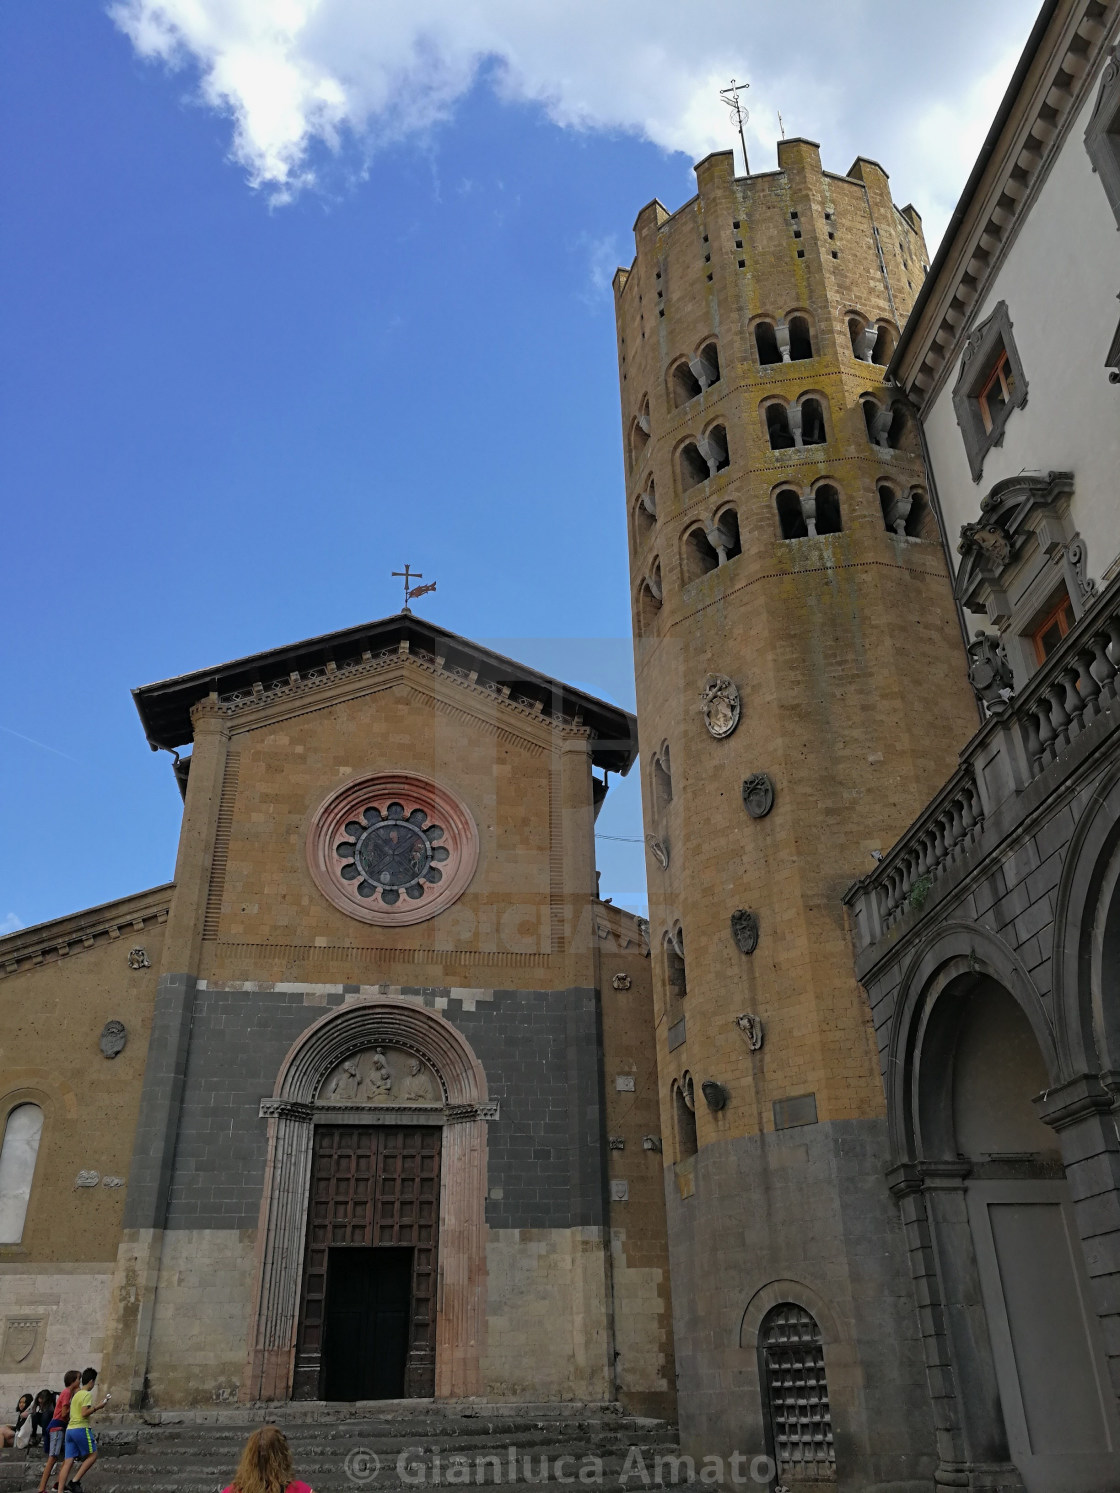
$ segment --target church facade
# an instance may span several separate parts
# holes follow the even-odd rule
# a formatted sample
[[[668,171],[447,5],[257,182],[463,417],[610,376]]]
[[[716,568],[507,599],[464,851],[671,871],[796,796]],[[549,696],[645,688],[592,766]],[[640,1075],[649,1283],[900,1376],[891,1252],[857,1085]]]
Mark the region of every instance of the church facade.
[[[73,1007],[61,1064],[3,1067],[6,1136],[37,1133],[4,1156],[4,1374],[13,1386],[91,1358],[135,1408],[251,1400],[453,1397],[621,1399],[644,1412],[671,1414],[674,1385],[645,925],[597,899],[592,831],[609,772],[626,772],[636,749],[633,717],[406,614],[135,691],[148,742],[175,752],[185,809],[174,883],[4,940],[4,1000],[24,1018],[23,1051]]]

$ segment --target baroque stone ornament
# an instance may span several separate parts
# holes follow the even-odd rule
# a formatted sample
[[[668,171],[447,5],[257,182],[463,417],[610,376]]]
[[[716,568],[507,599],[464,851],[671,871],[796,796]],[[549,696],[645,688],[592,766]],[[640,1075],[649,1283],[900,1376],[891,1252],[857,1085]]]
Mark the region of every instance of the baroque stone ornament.
[[[618,991],[622,991],[630,989],[632,983],[630,975],[624,972],[618,972],[612,978],[612,987]]]
[[[111,1019],[105,1023],[100,1035],[99,1046],[102,1053],[107,1059],[114,1059],[123,1051],[127,1041],[127,1029],[122,1021],[115,1019]]]
[[[652,835],[646,835],[646,844],[655,860],[663,870],[668,868],[670,854],[668,840],[664,837],[659,837]]]
[[[772,780],[765,772],[750,775],[742,784],[742,796],[745,808],[752,819],[760,819],[767,816],[772,810],[774,802],[774,786]]]
[[[967,649],[969,679],[975,693],[993,716],[1002,715],[1009,709],[1013,695],[1013,673],[1002,644],[998,638],[979,629]]]
[[[75,1188],[92,1188],[97,1187],[100,1181],[100,1174],[96,1170],[88,1169],[83,1169],[78,1172],[75,1183]]]
[[[711,1111],[717,1112],[725,1108],[728,1101],[728,1093],[725,1087],[717,1081],[709,1079],[702,1082],[701,1088],[705,1101]]]
[[[135,971],[150,968],[150,960],[145,948],[138,945],[130,950],[127,960],[129,968]]]
[[[732,680],[726,676],[715,674],[708,674],[700,700],[700,707],[708,731],[716,740],[726,738],[734,731],[739,722],[741,714],[741,700],[738,688]]]
[[[383,1105],[399,1106],[416,1105],[430,1106],[443,1104],[444,1097],[441,1084],[435,1074],[422,1060],[406,1050],[385,1046],[380,1046],[350,1054],[326,1076],[318,1096],[319,1103],[352,1106]]]
[[[731,929],[734,940],[740,951],[746,955],[753,954],[758,945],[760,930],[758,917],[755,913],[740,908],[731,914]]]
[[[744,1013],[736,1018],[736,1025],[744,1038],[750,1051],[758,1051],[762,1048],[764,1039],[764,1030],[761,1018],[751,1013]]]
[[[355,779],[332,792],[313,817],[308,834],[307,849],[309,868],[319,890],[337,907],[358,920],[381,926],[405,926],[429,919],[456,901],[472,879],[478,860],[478,831],[469,809],[452,791],[427,779],[406,774],[386,774]]]

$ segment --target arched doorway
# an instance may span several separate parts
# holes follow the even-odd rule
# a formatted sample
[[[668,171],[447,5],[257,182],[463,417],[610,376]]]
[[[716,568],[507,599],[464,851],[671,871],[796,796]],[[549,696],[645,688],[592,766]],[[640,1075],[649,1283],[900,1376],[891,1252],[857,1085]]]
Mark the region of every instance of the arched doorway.
[[[481,1066],[463,1036],[444,1018],[414,1002],[385,997],[348,1003],[315,1023],[296,1043],[281,1066],[272,1098],[261,1103],[270,1132],[259,1228],[256,1303],[242,1397],[250,1400],[384,1397],[398,1392],[452,1397],[479,1394],[485,1315],[484,1209],[488,1119],[494,1116]],[[359,1386],[349,1365],[367,1361],[376,1338],[379,1379]]]
[[[967,1401],[985,1456],[1000,1455],[1003,1442],[1029,1493],[1087,1493],[1117,1486],[1117,1419],[1058,1137],[1039,1117],[1033,1101],[1050,1086],[1047,1064],[1025,1010],[1009,991],[991,976],[969,972],[950,979],[926,1008],[913,1071],[915,1133],[937,1245],[942,1305],[951,1325],[959,1400]],[[988,1343],[978,1339],[968,1319],[980,1307]]]

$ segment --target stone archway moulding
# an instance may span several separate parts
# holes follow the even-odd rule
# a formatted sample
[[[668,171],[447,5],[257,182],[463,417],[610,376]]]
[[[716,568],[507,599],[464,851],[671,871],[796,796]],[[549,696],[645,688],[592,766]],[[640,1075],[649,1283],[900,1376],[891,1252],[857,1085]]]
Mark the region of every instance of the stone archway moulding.
[[[1062,1081],[1052,1025],[1034,981],[1010,947],[992,931],[974,923],[945,923],[915,952],[904,974],[891,1022],[885,1080],[892,1166],[918,1161],[915,1136],[916,1064],[925,1027],[935,1002],[951,981],[964,974],[987,975],[1006,989],[1017,1001],[1029,1021],[1055,1087]]]
[[[486,1287],[484,1213],[487,1161],[487,1120],[497,1115],[488,1099],[484,1070],[466,1040],[447,1020],[425,1007],[393,996],[351,1001],[321,1018],[300,1037],[281,1065],[272,1096],[261,1101],[261,1116],[268,1121],[268,1151],[258,1230],[258,1270],[248,1356],[241,1394],[245,1401],[290,1399],[293,1378],[316,1116],[339,1122],[339,1106],[319,1107],[318,1094],[324,1079],[346,1056],[383,1043],[415,1052],[435,1071],[443,1090],[442,1104],[425,1108],[422,1122],[443,1126],[440,1197],[438,1309],[436,1331],[436,1396],[443,1398],[480,1394]],[[347,1111],[346,1118],[361,1123],[416,1123],[421,1111],[382,1108]]]

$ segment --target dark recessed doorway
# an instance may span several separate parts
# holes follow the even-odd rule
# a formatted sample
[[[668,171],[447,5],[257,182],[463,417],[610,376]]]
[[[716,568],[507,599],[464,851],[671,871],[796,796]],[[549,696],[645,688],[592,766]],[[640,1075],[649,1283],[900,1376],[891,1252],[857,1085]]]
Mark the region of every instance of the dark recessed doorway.
[[[404,1397],[410,1332],[412,1297],[413,1249],[408,1247],[365,1247],[343,1246],[329,1249],[323,1360],[325,1399],[347,1401]]]

